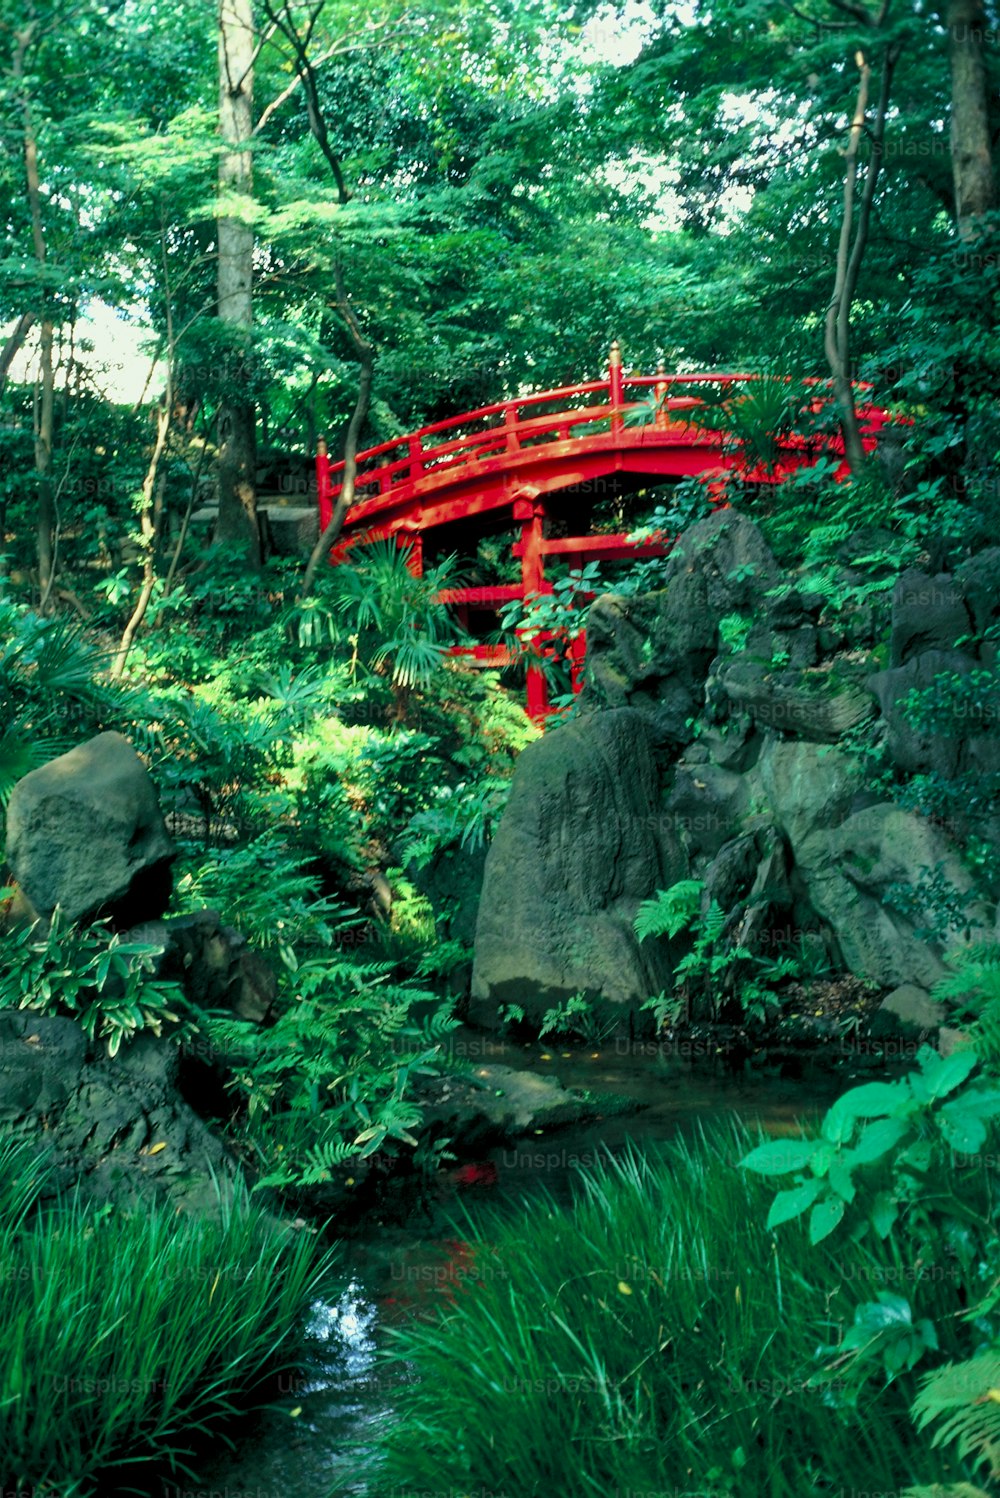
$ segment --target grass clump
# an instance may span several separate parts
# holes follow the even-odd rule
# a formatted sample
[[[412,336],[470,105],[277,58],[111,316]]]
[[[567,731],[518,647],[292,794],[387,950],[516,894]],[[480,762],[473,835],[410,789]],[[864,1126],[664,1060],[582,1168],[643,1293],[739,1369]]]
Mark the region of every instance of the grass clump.
[[[86,1206],[75,1197],[50,1208],[39,1205],[46,1174],[23,1145],[0,1146],[0,1279],[4,1286],[4,1324],[0,1348],[0,1490],[84,1498],[110,1489],[115,1471],[143,1464],[191,1474],[185,1463],[201,1440],[265,1390],[265,1378],[294,1361],[302,1316],[329,1268],[329,1254],[319,1253],[312,1235],[296,1234],[262,1215],[240,1191],[215,1221],[180,1217],[166,1204],[132,1212]]]
[[[736,1126],[648,1158],[635,1151],[585,1174],[577,1200],[567,1208],[542,1197],[524,1218],[487,1220],[468,1229],[481,1272],[435,1320],[394,1331],[390,1356],[410,1362],[417,1380],[400,1392],[399,1421],[383,1438],[376,1488],[517,1494],[517,1498],[585,1498],[617,1492],[698,1493],[713,1498],[800,1498],[803,1492],[901,1491],[908,1483],[958,1481],[973,1475],[915,1431],[908,1414],[920,1368],[887,1379],[882,1369],[843,1353],[859,1304],[886,1293],[913,1301],[913,1316],[929,1317],[941,1330],[940,1357],[954,1356],[962,1346],[956,1319],[973,1298],[976,1268],[941,1250],[928,1267],[907,1263],[894,1239],[812,1246],[801,1223],[774,1235],[765,1225],[771,1187],[734,1166],[754,1140]]]

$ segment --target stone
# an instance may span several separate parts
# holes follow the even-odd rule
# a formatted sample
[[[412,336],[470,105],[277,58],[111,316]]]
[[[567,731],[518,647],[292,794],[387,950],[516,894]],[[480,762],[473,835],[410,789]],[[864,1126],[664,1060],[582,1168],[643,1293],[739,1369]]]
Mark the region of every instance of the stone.
[[[684,759],[677,764],[671,789],[665,804],[665,811],[689,854],[715,854],[739,827],[749,808],[749,787],[745,777],[708,762],[691,763],[688,750]]]
[[[521,1136],[531,1130],[539,1133],[601,1116],[616,1115],[637,1111],[642,1105],[614,1095],[600,1095],[564,1086],[556,1076],[489,1062],[476,1066],[470,1078],[451,1076],[421,1081],[418,1085],[424,1109],[424,1124],[461,1143],[462,1149],[483,1148]]]
[[[872,695],[857,682],[826,669],[773,668],[746,655],[739,655],[721,673],[722,688],[736,710],[747,714],[760,727],[773,728],[791,737],[830,744],[872,716],[874,711]]]
[[[971,921],[983,921],[986,915],[974,903],[974,883],[943,833],[919,815],[887,802],[857,810],[828,835],[815,834],[796,849],[796,859],[808,886],[810,902],[835,932],[844,964],[851,971],[890,986],[912,982],[928,990],[946,971],[941,955],[942,949],[965,940],[965,930],[941,921],[940,913],[925,906],[916,910],[917,926],[887,898],[891,886],[913,887],[923,871],[934,872],[954,896],[969,903],[966,914]],[[940,939],[935,945],[919,932],[923,928],[940,931]]]
[[[954,571],[954,581],[961,590],[971,621],[971,630],[979,637],[993,625],[1000,621],[1000,547],[991,547],[980,552],[960,564]]]
[[[891,759],[903,771],[912,774],[934,772],[949,779],[955,777],[961,757],[961,741],[957,735],[928,733],[914,726],[906,716],[904,705],[910,693],[929,689],[940,674],[967,675],[973,668],[973,661],[958,651],[927,650],[908,659],[903,665],[876,673],[868,678],[867,685],[877,698],[888,729],[887,746]]]
[[[180,983],[189,999],[202,1009],[227,1009],[240,1018],[259,1023],[268,1018],[277,994],[277,979],[271,967],[235,928],[222,925],[218,912],[203,908],[186,915],[163,920],[145,922],[127,932],[127,939],[161,947],[161,954],[153,960],[156,977]]]
[[[308,556],[319,536],[319,521],[317,506],[268,505],[264,510],[258,510],[258,515],[266,515],[270,547],[274,554],[281,556]]]
[[[648,714],[658,746],[684,746],[694,738],[692,723],[703,702],[705,681],[719,646],[719,621],[730,614],[744,612],[748,617],[758,610],[761,597],[779,580],[779,569],[757,526],[734,510],[722,510],[690,527],[678,540],[664,567],[662,591],[625,598],[608,594],[594,601],[587,618],[587,661],[584,694],[586,704],[601,707],[633,706]]]
[[[628,708],[587,714],[531,743],[519,757],[507,806],[488,853],[477,923],[470,1018],[486,1027],[495,1022],[499,1003],[521,1004],[530,1020],[537,1020],[553,1005],[579,992],[611,1011],[643,1000],[672,984],[671,971],[659,943],[638,943],[631,927],[640,902],[687,875],[687,861],[661,804],[651,728],[643,713]]]
[[[133,1206],[157,1199],[169,1199],[178,1209],[213,1214],[230,1196],[239,1171],[239,1161],[183,1097],[182,1052],[172,1040],[143,1031],[110,1059],[103,1044],[92,1046],[75,1020],[21,1010],[0,1012],[0,1119],[8,1136],[38,1147],[53,1171],[53,1185],[63,1189],[78,1189],[83,1200]]]
[[[871,1034],[875,1039],[888,1035],[897,1035],[907,1038],[928,1034],[939,1030],[946,1013],[944,1005],[936,1002],[924,988],[912,983],[906,983],[895,988],[882,1001],[871,1022]]]
[[[171,892],[171,864],[176,854],[162,817],[153,784],[140,757],[121,734],[106,731],[27,775],[16,784],[8,804],[6,860],[36,915],[49,920],[58,904],[67,922],[84,922],[108,916],[118,929],[162,915]]]
[[[971,633],[971,617],[959,582],[945,573],[931,577],[918,569],[909,569],[900,576],[893,591],[890,642],[890,666],[902,666],[912,657],[928,650],[952,650],[960,638]]]

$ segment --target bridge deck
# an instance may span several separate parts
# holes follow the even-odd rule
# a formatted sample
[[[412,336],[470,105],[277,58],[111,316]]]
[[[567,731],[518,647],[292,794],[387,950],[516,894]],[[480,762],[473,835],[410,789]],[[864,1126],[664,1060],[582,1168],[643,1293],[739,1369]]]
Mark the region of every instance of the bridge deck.
[[[722,479],[736,470],[749,482],[777,483],[824,454],[841,459],[837,477],[847,476],[842,440],[830,417],[829,388],[814,380],[800,405],[801,424],[815,430],[783,433],[774,443],[774,463],[749,466],[718,427],[698,425],[697,415],[734,397],[751,399],[759,376],[719,373],[625,376],[617,346],[613,344],[607,379],[522,396],[436,423],[358,454],[355,496],[330,559],[339,560],[357,543],[394,536],[411,547],[411,565],[420,570],[425,534],[445,525],[468,521],[473,531],[495,529],[506,513],[521,535],[512,552],[522,560],[520,584],[452,590],[442,600],[462,609],[498,609],[512,599],[552,590],[545,577],[545,557],[570,556],[580,565],[592,560],[619,561],[666,555],[673,541],[666,536],[635,542],[627,536],[590,533],[588,495],[634,489],[665,480],[700,475]],[[322,441],[315,461],[321,528],[328,524],[342,489],[344,463],[332,464]],[[567,492],[581,497],[579,535],[548,536],[546,525],[553,495]],[[537,667],[528,667],[528,708],[538,718],[548,710],[544,678]],[[873,448],[887,416],[870,405],[860,410],[865,447]],[[509,656],[501,647],[463,647],[472,663],[505,664]],[[581,644],[574,651],[574,683],[580,678]]]

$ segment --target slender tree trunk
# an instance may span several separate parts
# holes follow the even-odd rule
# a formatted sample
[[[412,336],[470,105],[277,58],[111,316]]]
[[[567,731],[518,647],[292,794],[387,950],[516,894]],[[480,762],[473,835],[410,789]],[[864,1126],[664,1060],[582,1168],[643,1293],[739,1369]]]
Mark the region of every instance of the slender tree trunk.
[[[360,434],[369,409],[376,351],[363,334],[344,287],[339,264],[336,270],[337,308],[345,320],[358,354],[360,366],[358,394],[346,435],[342,486],[329,522],[318,539],[307,562],[299,592],[300,599],[307,597],[312,589],[318,568],[341,531],[347,512],[354,500],[357,468],[356,461]]]
[[[47,318],[41,325],[39,350],[40,366],[35,409],[35,463],[37,479],[37,551],[40,598],[47,600],[52,586],[55,510],[52,481],[52,455],[54,424],[54,372],[53,357],[54,327]]]
[[[2,391],[12,364],[35,320],[35,313],[26,311],[20,317],[0,350],[0,391]]]
[[[853,474],[860,475],[865,465],[865,452],[855,405],[852,383],[851,312],[870,231],[872,208],[884,151],[884,138],[893,75],[899,54],[898,45],[890,44],[884,51],[879,99],[871,132],[871,150],[855,222],[855,211],[858,189],[858,160],[861,141],[866,129],[871,72],[867,58],[860,51],[855,58],[860,72],[858,93],[845,154],[843,215],[838,247],[834,288],[825,318],[824,345],[840,416],[846,459]]]
[[[157,433],[153,451],[143,480],[140,513],[140,526],[143,557],[142,581],[138,597],[124,631],[111,671],[112,678],[116,680],[121,678],[132,645],[145,617],[155,589],[156,569],[157,516],[161,506],[165,476],[158,471],[169,434],[171,418],[171,393],[168,378],[168,386],[157,414]]]
[[[41,321],[39,347],[39,374],[36,392],[34,429],[37,484],[36,533],[40,598],[47,599],[51,591],[55,518],[51,471],[54,424],[54,372],[53,357],[54,325],[46,312]],[[37,22],[33,21],[16,34],[12,62],[12,75],[20,91],[25,182],[35,260],[40,270],[46,263],[47,249],[43,222],[37,139],[31,97],[26,73],[28,55],[37,38]],[[11,339],[22,341],[35,316],[27,313],[22,315]],[[4,374],[17,349],[17,343],[9,340],[4,352]]]
[[[254,566],[260,562],[260,538],[256,510],[256,415],[253,403],[233,396],[232,390],[247,378],[244,363],[250,356],[254,235],[251,225],[240,217],[224,217],[225,203],[217,224],[218,259],[217,280],[218,317],[233,332],[232,347],[237,356],[226,373],[227,396],[219,412],[218,512],[217,539],[244,552]],[[239,209],[241,202],[249,207],[252,189],[253,73],[255,38],[253,0],[220,0],[218,37],[220,128],[223,149],[219,169],[220,193]]]
[[[986,18],[983,0],[949,0],[947,15],[952,96],[951,123],[951,149],[956,217],[960,239],[967,243],[978,236],[980,218],[995,206],[996,190],[990,135],[985,51]]]

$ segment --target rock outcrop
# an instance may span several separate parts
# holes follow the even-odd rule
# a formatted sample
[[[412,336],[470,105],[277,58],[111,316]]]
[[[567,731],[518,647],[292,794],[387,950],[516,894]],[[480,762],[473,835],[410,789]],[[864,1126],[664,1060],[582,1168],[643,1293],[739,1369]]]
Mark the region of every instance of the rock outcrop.
[[[519,759],[508,806],[488,856],[477,924],[471,1015],[480,1022],[492,1022],[500,1003],[518,1003],[530,1018],[539,1019],[548,1007],[579,992],[610,1005],[628,1004],[638,994],[656,994],[670,979],[664,956],[653,944],[639,948],[631,928],[639,902],[685,875],[687,865],[678,839],[661,807],[652,729],[644,715],[635,709],[621,708],[592,715],[552,732],[526,748]]]
[[[961,685],[996,662],[997,647],[990,634],[1000,623],[1000,548],[981,553],[946,576],[908,570],[896,581],[888,611],[857,560],[892,537],[857,536],[844,546],[844,599],[834,608],[781,573],[755,524],[727,509],[687,530],[663,567],[661,589],[639,597],[607,595],[595,601],[588,617],[587,677],[581,713],[569,727],[557,728],[522,755],[508,808],[488,859],[476,941],[473,1016],[486,1022],[503,999],[532,1011],[577,990],[633,1007],[669,984],[670,952],[650,941],[637,948],[630,925],[638,901],[684,877],[698,878],[726,916],[725,940],[772,957],[799,937],[821,946],[832,966],[907,994],[926,993],[943,972],[946,949],[989,932],[989,909],[960,853],[960,841],[972,833],[1000,848],[1000,815],[989,812],[988,783],[1000,780],[1000,737],[989,700]],[[873,780],[852,744],[880,750],[899,778],[925,775],[950,798],[947,815],[922,815],[885,780]],[[913,715],[912,693],[929,701],[957,690],[964,722]]]
[[[108,917],[119,930],[163,914],[171,893],[171,866],[175,854],[150,777],[141,759],[122,734],[105,732],[21,778],[8,804],[6,859],[31,914],[49,920],[57,906],[68,923]]]

